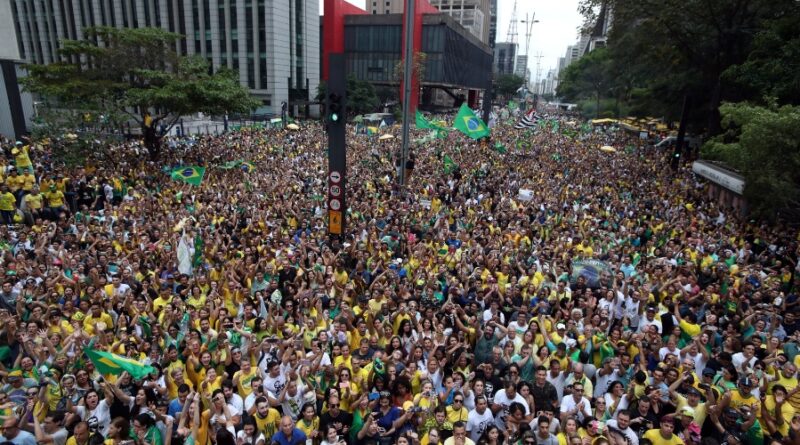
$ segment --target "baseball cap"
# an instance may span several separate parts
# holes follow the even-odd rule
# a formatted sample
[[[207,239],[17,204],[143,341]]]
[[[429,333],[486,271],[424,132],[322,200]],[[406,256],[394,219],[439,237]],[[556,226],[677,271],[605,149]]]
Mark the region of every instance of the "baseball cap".
[[[716,375],[716,372],[713,368],[705,367],[702,373],[703,376],[712,376]]]
[[[563,323],[558,323],[556,326],[556,328],[557,330],[566,329],[566,325]]]
[[[695,418],[695,412],[693,408],[688,406],[684,406],[680,411],[680,416],[685,416],[693,418]]]
[[[741,379],[740,377],[738,384],[739,386],[752,387],[753,385],[752,379],[751,379],[748,377],[742,377]]]

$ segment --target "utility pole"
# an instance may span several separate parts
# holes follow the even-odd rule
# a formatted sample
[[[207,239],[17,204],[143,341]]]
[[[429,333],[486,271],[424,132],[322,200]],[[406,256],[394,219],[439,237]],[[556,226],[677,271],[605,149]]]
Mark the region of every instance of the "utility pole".
[[[541,60],[543,56],[541,52],[540,52],[534,57],[537,59],[536,68],[536,74],[535,81],[536,85],[537,93],[541,93],[541,89],[539,86],[541,71]]]
[[[413,45],[414,25],[414,14],[415,0],[406,0],[405,5],[404,23],[405,29],[404,41],[405,47],[404,57],[403,96],[403,111],[401,163],[398,176],[401,193],[406,181],[405,174],[405,166],[407,161],[410,142],[410,125],[411,115],[414,110],[410,110],[411,102],[411,93],[413,78],[413,69],[414,63],[413,59],[414,51]]]
[[[329,76],[326,101],[326,122],[328,137],[328,161],[329,165],[328,186],[328,229],[330,236],[342,239],[344,233],[346,209],[345,199],[346,173],[346,73],[344,53],[337,53],[329,55]]]

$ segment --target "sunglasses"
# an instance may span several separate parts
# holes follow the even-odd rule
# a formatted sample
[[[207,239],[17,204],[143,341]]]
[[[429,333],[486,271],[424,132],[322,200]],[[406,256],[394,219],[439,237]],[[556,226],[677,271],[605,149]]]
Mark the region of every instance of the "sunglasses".
[[[341,406],[338,404],[329,404],[329,406],[328,404],[329,408],[335,408]]]
[[[454,399],[454,403],[461,403],[464,401],[461,399]]]

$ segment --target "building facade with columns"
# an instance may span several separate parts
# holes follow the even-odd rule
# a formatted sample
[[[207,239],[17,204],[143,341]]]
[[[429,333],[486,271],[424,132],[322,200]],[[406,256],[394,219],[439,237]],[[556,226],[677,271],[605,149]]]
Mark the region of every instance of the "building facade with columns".
[[[59,60],[58,50],[65,39],[82,40],[84,28],[95,26],[111,26],[119,28],[157,27],[183,35],[174,45],[180,55],[197,55],[206,59],[214,69],[226,66],[238,72],[240,81],[262,102],[259,113],[280,113],[281,101],[300,108],[314,98],[320,75],[319,0],[18,0],[8,0],[10,4],[21,59],[31,63],[47,64]]]

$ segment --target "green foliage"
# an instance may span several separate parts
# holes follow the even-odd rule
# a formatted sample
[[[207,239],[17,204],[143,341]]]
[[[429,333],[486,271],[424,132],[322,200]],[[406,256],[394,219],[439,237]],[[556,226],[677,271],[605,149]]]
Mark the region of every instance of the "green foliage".
[[[347,101],[346,105],[349,119],[361,114],[376,112],[381,103],[376,93],[375,87],[370,82],[359,80],[352,75],[347,77]],[[318,86],[314,101],[324,104],[326,100],[327,84],[325,81],[321,81]]]
[[[423,82],[426,71],[427,54],[423,52],[416,52],[413,56],[413,73],[420,82]],[[392,77],[395,82],[400,83],[402,82],[404,75],[404,63],[405,59],[401,59],[396,64],[392,73]]]
[[[789,56],[791,44],[781,45],[781,40],[798,35],[799,3],[789,0],[582,0],[580,8],[587,20],[586,30],[591,29],[597,16],[609,8],[613,11],[613,25],[608,39],[609,67],[613,81],[605,95],[629,103],[637,115],[666,116],[670,121],[679,118],[684,96],[690,97],[694,108],[690,115],[690,124],[697,132],[705,129],[715,135],[719,130],[718,110],[720,102],[759,99],[765,94],[775,94],[757,86],[775,85],[775,79],[793,79],[791,64],[770,67],[768,61],[775,56],[775,48],[783,48]],[[757,53],[759,37],[765,29],[776,29],[773,39],[765,39],[761,56],[753,58]],[[746,76],[732,68],[752,60]],[[750,90],[742,85],[754,86]]]
[[[607,96],[611,89],[615,79],[612,75],[610,55],[606,49],[598,49],[586,55],[567,67],[560,77],[557,94],[567,101],[576,102],[590,97],[595,99],[596,105],[595,110],[599,112],[601,99]]]
[[[239,82],[234,72],[224,68],[212,74],[206,60],[199,57],[179,56],[174,49],[175,41],[181,36],[156,28],[121,29],[109,27],[94,27],[85,29],[85,39],[80,41],[66,40],[60,52],[62,61],[47,65],[27,65],[29,75],[22,81],[28,90],[42,95],[47,101],[58,102],[63,108],[86,109],[109,115],[123,111],[140,125],[145,134],[145,116],[149,114],[152,119],[151,129],[163,124],[171,127],[181,115],[202,112],[210,114],[247,113],[259,104]]]
[[[504,74],[497,77],[495,81],[497,93],[507,98],[515,95],[517,90],[525,83],[525,78],[512,74]]]
[[[800,107],[787,105],[781,106],[773,105],[765,107],[741,103],[737,104],[728,103],[721,106],[722,124],[725,132],[706,143],[701,152],[704,157],[722,161],[741,172],[746,182],[744,194],[756,215],[774,217],[800,208]]]

